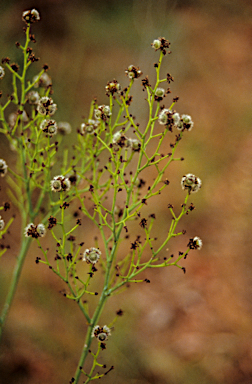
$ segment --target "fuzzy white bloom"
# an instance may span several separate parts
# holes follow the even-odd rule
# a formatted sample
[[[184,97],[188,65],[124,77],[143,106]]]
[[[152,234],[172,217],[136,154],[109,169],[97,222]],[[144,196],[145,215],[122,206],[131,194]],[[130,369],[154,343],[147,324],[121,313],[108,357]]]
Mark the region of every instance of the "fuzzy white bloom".
[[[94,110],[94,115],[97,120],[104,120],[104,121],[112,114],[109,106],[103,105],[100,106]]]
[[[188,245],[187,245],[190,249],[199,250],[202,248],[203,243],[201,239],[197,236],[193,237],[195,238],[190,238],[189,241]]]
[[[191,128],[192,130],[194,124],[190,115],[185,115],[184,113],[181,117],[181,118],[178,124],[177,123],[177,128],[180,130],[186,130],[191,131]]]
[[[71,184],[70,180],[62,175],[59,175],[54,177],[50,184],[51,184],[51,190],[54,192],[58,192],[63,190],[64,191],[69,191],[71,186]]]
[[[32,238],[44,237],[46,233],[46,230],[44,224],[40,223],[41,224],[36,225],[33,223],[29,223],[26,227],[24,231],[25,237],[34,237]]]
[[[52,136],[57,134],[57,124],[55,120],[49,119],[50,120],[45,119],[41,122],[40,127],[40,128],[43,132],[48,133],[48,135],[52,137]]]
[[[198,192],[201,187],[202,184],[201,179],[190,173],[188,174],[183,176],[181,180],[181,185],[182,189],[186,189],[190,192],[188,193],[193,193]]]
[[[58,125],[58,132],[63,135],[67,135],[71,133],[72,130],[71,125],[67,122],[59,122]]]
[[[28,10],[23,12],[22,17],[23,21],[25,21],[27,23],[32,23],[40,20],[40,15],[38,11],[35,9],[31,9],[33,10]]]
[[[0,68],[0,79],[2,79],[5,75],[5,71],[3,67],[1,65]]]
[[[52,99],[46,96],[44,96],[38,101],[37,110],[38,112],[43,115],[47,115],[51,116],[55,113],[57,109],[57,105],[54,103]]]
[[[38,104],[39,100],[40,100],[40,96],[38,92],[36,91],[32,91],[28,93],[27,97],[29,104]]]
[[[1,177],[4,177],[6,175],[8,166],[7,165],[5,161],[6,160],[0,159],[0,173]]]
[[[151,45],[152,45],[152,46],[155,50],[159,49],[161,45],[161,41],[159,39],[155,39]]]
[[[99,249],[92,247],[90,249],[86,249],[83,254],[83,261],[87,261],[85,262],[93,264],[97,263],[101,255],[101,251]]]
[[[35,88],[42,87],[46,88],[52,84],[52,81],[49,75],[45,72],[40,76],[40,79],[38,75],[34,76],[33,81],[35,83],[34,86]]]
[[[155,93],[155,97],[156,96],[161,98],[164,97],[165,93],[165,89],[163,88],[157,88]]]
[[[4,229],[5,223],[1,216],[0,217],[0,231],[2,231]]]
[[[98,120],[89,119],[87,123],[82,123],[80,129],[81,133],[84,134],[93,134],[98,127],[100,123]]]
[[[129,78],[130,79],[136,79],[142,75],[142,71],[137,67],[133,65],[130,65],[127,69],[126,71],[125,69],[125,73]]]
[[[44,237],[46,233],[46,229],[44,225],[44,224],[41,223],[37,225],[37,231],[40,237]]]
[[[199,251],[202,247],[203,243],[201,239],[197,236],[196,235],[193,239],[193,241],[195,244],[195,245]]]
[[[102,327],[101,327],[98,325],[97,325],[93,328],[92,332],[91,337],[95,337],[99,340],[98,341],[102,342],[106,341],[111,334],[110,328],[105,325]]]
[[[132,151],[137,152],[139,152],[141,148],[141,143],[136,139],[129,139],[131,148],[132,148]]]

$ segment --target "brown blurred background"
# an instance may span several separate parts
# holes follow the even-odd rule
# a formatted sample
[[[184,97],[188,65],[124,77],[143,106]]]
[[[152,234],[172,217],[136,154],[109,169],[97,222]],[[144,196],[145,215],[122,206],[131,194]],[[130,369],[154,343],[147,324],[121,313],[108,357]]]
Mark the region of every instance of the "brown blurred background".
[[[183,198],[179,184],[183,173],[193,172],[203,180],[202,190],[192,198],[197,208],[183,223],[188,233],[176,243],[175,249],[185,249],[188,237],[199,235],[205,244],[200,252],[191,252],[187,260],[182,263],[188,272],[184,275],[177,267],[150,271],[146,274],[152,284],[131,286],[127,292],[112,299],[101,320],[101,325],[109,323],[117,309],[122,308],[125,313],[117,322],[113,333],[102,356],[102,362],[108,366],[114,365],[116,369],[103,379],[103,383],[158,384],[252,384],[252,258],[251,254],[252,138],[251,130],[252,110],[252,4],[250,0],[141,0],[118,1],[54,0],[18,1],[0,0],[0,37],[1,57],[9,56],[13,62],[21,58],[14,41],[23,41],[21,15],[23,10],[35,7],[40,11],[41,21],[32,27],[38,41],[34,51],[42,59],[30,72],[35,75],[44,63],[49,63],[54,91],[54,101],[58,104],[57,119],[69,121],[74,129],[70,140],[73,144],[76,129],[87,115],[92,97],[96,95],[100,104],[107,102],[103,87],[115,77],[124,87],[128,83],[123,71],[132,63],[153,79],[153,63],[158,59],[150,44],[156,37],[163,36],[171,41],[172,54],[164,59],[163,74],[171,73],[176,81],[171,84],[172,96],[180,96],[177,112],[190,114],[196,124],[183,140],[178,151],[186,161],[174,164],[166,175],[171,182],[168,195],[163,194],[154,203],[158,226],[156,230],[161,236],[165,234],[170,216],[166,207],[169,202],[178,210]],[[0,354],[0,384],[68,383],[75,370],[84,339],[86,324],[77,307],[58,293],[65,286],[41,265],[37,266],[34,261],[39,251],[34,243],[25,264],[13,306],[9,315]],[[1,305],[5,296],[19,245],[19,228],[15,223],[12,238],[6,238],[6,242],[11,241],[12,251],[4,255],[0,263]],[[139,84],[134,97],[133,112],[143,124],[146,118],[144,95]],[[11,163],[13,155],[2,136],[0,142],[1,157]],[[82,236],[86,244],[93,235],[89,227]],[[1,204],[5,197],[6,184],[1,180]],[[2,90],[8,92],[4,84],[4,79],[1,83]]]

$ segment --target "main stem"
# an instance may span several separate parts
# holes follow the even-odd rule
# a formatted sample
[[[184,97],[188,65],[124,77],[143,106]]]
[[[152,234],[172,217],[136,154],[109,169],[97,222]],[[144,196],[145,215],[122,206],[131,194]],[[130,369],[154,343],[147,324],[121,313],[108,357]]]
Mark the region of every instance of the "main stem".
[[[11,282],[9,290],[3,308],[0,319],[0,340],[1,340],[4,323],[9,311],[11,305],[15,294],[22,269],[24,261],[30,245],[32,239],[30,238],[25,238],[25,239],[22,243],[22,244],[13,273]]]

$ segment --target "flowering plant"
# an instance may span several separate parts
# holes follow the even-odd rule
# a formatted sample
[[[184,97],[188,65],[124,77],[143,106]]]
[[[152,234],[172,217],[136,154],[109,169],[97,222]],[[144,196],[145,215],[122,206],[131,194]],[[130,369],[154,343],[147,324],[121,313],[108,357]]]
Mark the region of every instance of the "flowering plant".
[[[202,240],[196,236],[188,240],[187,249],[176,257],[172,254],[168,257],[163,257],[163,251],[171,239],[186,234],[185,230],[178,232],[177,227],[183,216],[188,214],[195,208],[192,203],[188,204],[189,196],[201,189],[201,180],[191,173],[184,175],[181,180],[182,188],[186,193],[180,212],[177,216],[172,205],[167,205],[171,215],[171,222],[164,239],[156,247],[152,232],[157,216],[153,213],[144,217],[144,209],[151,199],[168,187],[169,182],[164,175],[170,163],[184,159],[175,157],[176,149],[184,135],[193,128],[193,122],[190,115],[180,114],[173,108],[179,99],[174,97],[168,109],[160,103],[170,94],[170,88],[162,88],[160,84],[169,83],[174,80],[169,73],[164,79],[160,78],[160,70],[164,56],[169,54],[169,41],[164,38],[155,39],[151,45],[160,55],[155,65],[156,81],[152,88],[147,75],[142,81],[142,87],[147,95],[148,121],[142,129],[130,111],[132,100],[131,91],[137,80],[142,76],[142,70],[131,64],[125,71],[129,84],[123,89],[116,79],[106,83],[105,92],[108,97],[108,105],[99,105],[96,99],[92,101],[88,118],[80,124],[75,145],[62,152],[60,146],[63,135],[71,133],[71,124],[52,119],[58,108],[52,98],[52,82],[47,73],[49,67],[45,64],[40,73],[31,80],[28,75],[29,66],[37,61],[30,44],[35,42],[35,37],[31,33],[31,24],[40,19],[39,11],[32,9],[23,13],[26,39],[24,45],[17,43],[18,48],[22,50],[24,59],[22,69],[15,63],[11,64],[8,57],[3,59],[0,69],[0,79],[4,77],[6,70],[11,72],[13,92],[0,107],[1,134],[4,134],[17,154],[16,167],[9,167],[6,160],[0,158],[0,175],[6,179],[12,203],[19,209],[22,221],[22,234],[20,251],[0,319],[1,333],[16,290],[23,263],[32,241],[36,241],[41,251],[35,262],[49,267],[66,285],[65,297],[77,303],[87,323],[87,330],[83,348],[75,374],[70,382],[78,383],[82,374],[86,377],[86,383],[104,376],[111,370],[101,373],[96,370],[104,368],[98,361],[99,354],[106,346],[114,320],[124,312],[120,309],[108,325],[98,325],[101,314],[108,299],[130,283],[151,282],[142,276],[147,269],[174,266],[186,271],[179,263],[191,250],[202,248]],[[92,223],[99,231],[100,237],[93,241],[83,238],[81,227],[83,221]],[[127,241],[136,219],[145,236],[139,235],[121,253],[121,244]],[[89,290],[91,279],[95,280],[100,268],[104,271],[103,284],[100,293]],[[146,189],[143,171],[154,167],[156,174],[153,183]],[[91,310],[85,297],[100,296],[95,311]],[[13,218],[5,225],[4,216],[0,218],[0,237],[11,226]],[[93,364],[89,372],[85,372],[85,360],[90,352],[93,357]],[[167,135],[173,137],[169,152],[162,153]],[[50,238],[55,248],[54,252],[44,246],[43,237]],[[89,349],[94,338],[98,341],[97,353],[93,354]],[[8,108],[13,103],[17,112],[6,118]],[[68,211],[75,207],[75,221],[69,220]],[[10,204],[6,203],[0,209],[5,210],[10,208]],[[87,275],[82,273],[84,263],[88,271]],[[7,250],[3,248],[1,255]]]

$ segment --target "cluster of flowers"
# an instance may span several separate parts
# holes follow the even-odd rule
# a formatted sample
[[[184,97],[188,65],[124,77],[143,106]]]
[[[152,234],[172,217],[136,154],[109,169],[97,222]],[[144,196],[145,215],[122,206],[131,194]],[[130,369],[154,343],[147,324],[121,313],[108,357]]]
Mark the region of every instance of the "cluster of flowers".
[[[53,192],[68,191],[69,191],[71,186],[71,182],[70,182],[69,178],[65,177],[62,175],[57,175],[59,176],[55,176],[51,182],[51,189]]]
[[[113,135],[112,142],[113,145],[115,150],[117,150],[120,148],[127,147],[125,148],[130,148],[135,152],[139,152],[141,148],[141,143],[136,139],[132,139],[125,136],[123,132],[119,131]]]
[[[191,118],[191,116],[184,114],[181,116],[176,112],[169,109],[163,109],[160,113],[158,119],[158,120],[161,125],[166,125],[170,131],[171,129],[172,131],[172,127],[176,127],[179,131],[183,131],[185,130],[190,131],[192,128],[194,124]]]
[[[32,238],[44,237],[46,233],[46,229],[44,225],[45,224],[39,223],[41,224],[36,225],[32,223],[31,223],[27,225],[24,231],[26,237],[34,237]]]

